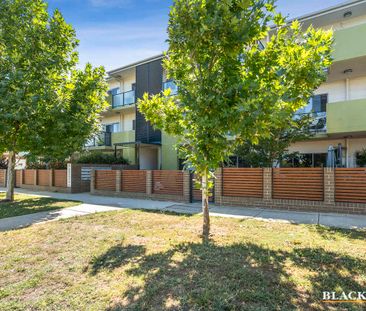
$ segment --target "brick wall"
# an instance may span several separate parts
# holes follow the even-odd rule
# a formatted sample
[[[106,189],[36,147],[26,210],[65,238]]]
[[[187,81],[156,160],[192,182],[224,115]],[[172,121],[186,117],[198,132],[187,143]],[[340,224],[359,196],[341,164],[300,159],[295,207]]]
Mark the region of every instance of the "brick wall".
[[[6,170],[4,169],[0,169],[0,187],[5,187],[6,185]]]

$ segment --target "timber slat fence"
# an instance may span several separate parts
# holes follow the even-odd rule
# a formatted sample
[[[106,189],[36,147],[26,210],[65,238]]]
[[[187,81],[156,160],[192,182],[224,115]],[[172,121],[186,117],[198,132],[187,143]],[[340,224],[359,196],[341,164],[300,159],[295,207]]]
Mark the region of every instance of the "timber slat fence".
[[[324,170],[321,168],[275,168],[273,171],[273,199],[309,200],[316,201],[323,201],[324,197]]]
[[[153,194],[183,195],[183,171],[179,171],[165,170],[167,171],[160,170],[152,171],[153,181]]]
[[[223,170],[223,196],[242,197],[246,197],[263,198],[263,168],[227,168]]]
[[[146,193],[146,171],[144,170],[126,170],[121,172],[121,192],[142,193]]]
[[[348,169],[342,168],[335,170],[335,200],[338,202],[366,203],[366,168],[356,168]]]

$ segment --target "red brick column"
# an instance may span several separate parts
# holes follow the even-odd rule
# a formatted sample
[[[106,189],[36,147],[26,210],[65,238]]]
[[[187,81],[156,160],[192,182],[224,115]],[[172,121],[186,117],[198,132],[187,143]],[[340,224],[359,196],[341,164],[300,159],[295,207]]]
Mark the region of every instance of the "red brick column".
[[[93,193],[95,192],[95,169],[92,169],[91,171],[90,188],[90,192]]]
[[[184,200],[186,203],[190,203],[191,201],[191,175],[189,171],[184,171],[183,174],[183,196]]]
[[[152,186],[153,188],[152,172],[153,171],[150,170],[146,171],[146,195],[149,196],[151,195],[153,191]]]
[[[223,188],[223,170],[224,169],[220,168],[216,170],[215,174],[214,189],[215,192],[214,195],[215,204],[221,205],[222,204]]]
[[[263,171],[263,199],[266,201],[271,201],[272,199],[272,168],[264,168]]]
[[[121,170],[117,170],[116,173],[116,190],[117,194],[119,192],[121,192],[121,188],[122,176],[122,172]]]
[[[324,168],[324,204],[329,205],[334,205],[335,203],[335,170],[332,168]]]

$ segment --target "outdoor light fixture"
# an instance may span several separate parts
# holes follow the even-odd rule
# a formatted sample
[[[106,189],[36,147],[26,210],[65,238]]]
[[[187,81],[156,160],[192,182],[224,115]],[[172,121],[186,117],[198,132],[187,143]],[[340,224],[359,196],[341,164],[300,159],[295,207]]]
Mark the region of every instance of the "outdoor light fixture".
[[[349,74],[353,72],[353,69],[350,68],[343,71],[344,74]]]
[[[343,16],[345,18],[351,17],[352,15],[352,11],[348,11],[344,13]]]

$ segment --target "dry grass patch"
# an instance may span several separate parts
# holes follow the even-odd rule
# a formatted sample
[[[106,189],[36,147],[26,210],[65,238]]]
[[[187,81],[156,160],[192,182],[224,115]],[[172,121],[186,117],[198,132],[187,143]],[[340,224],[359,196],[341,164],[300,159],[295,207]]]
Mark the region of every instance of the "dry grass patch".
[[[122,211],[87,216],[54,222],[0,234],[0,310],[222,310],[341,310],[362,310],[363,305],[326,305],[321,302],[322,290],[366,290],[366,231],[334,230],[322,227],[222,218],[212,218],[213,238],[211,244],[203,245],[200,239],[201,217],[174,215],[137,211]]]

